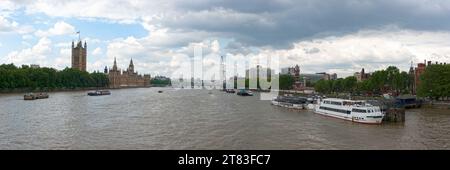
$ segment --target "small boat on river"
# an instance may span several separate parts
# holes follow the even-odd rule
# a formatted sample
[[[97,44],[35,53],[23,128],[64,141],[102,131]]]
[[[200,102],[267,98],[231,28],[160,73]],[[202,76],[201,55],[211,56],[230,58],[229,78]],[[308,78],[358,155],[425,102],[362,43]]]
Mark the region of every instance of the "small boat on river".
[[[24,95],[24,100],[29,100],[44,99],[49,98],[49,95],[46,93],[40,93],[36,94],[32,93],[29,93]]]
[[[275,98],[271,101],[272,106],[273,105],[283,107],[291,109],[305,109],[309,103],[307,98],[303,97],[293,96],[279,96]]]
[[[253,96],[253,93],[250,91],[243,89],[239,90],[237,93],[237,95],[244,96]]]
[[[225,89],[225,92],[228,93],[235,93],[235,90],[233,89]]]
[[[111,92],[107,90],[97,90],[93,92],[88,92],[88,95],[91,96],[95,96],[110,95],[111,93]]]

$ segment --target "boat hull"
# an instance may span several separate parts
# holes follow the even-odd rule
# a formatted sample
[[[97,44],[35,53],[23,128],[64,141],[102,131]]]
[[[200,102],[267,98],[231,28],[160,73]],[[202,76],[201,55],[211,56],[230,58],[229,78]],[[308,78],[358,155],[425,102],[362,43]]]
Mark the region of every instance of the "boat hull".
[[[98,96],[109,95],[112,93],[108,91],[96,91],[94,92],[88,92],[88,96]]]
[[[35,100],[37,99],[33,96],[24,96],[24,100]]]
[[[90,94],[88,93],[89,96],[98,96],[111,95],[109,94]]]
[[[24,100],[34,100],[41,99],[45,99],[49,98],[49,95],[44,93],[40,93],[42,94],[32,94],[24,95]]]

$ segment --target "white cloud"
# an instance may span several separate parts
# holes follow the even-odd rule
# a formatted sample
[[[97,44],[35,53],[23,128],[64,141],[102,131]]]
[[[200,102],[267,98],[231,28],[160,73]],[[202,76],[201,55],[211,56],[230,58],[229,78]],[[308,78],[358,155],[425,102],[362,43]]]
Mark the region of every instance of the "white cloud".
[[[22,37],[23,40],[29,40],[33,38],[33,36],[28,34],[24,35]]]
[[[28,64],[35,64],[46,65],[48,64],[47,57],[51,52],[52,51],[51,44],[52,43],[50,39],[44,37],[39,40],[33,47],[21,50],[22,51],[15,51],[11,52],[5,56],[2,62],[3,63],[13,63],[17,65]]]
[[[39,30],[35,32],[35,35],[39,37],[47,37],[60,35],[75,34],[75,28],[71,25],[63,21],[58,21],[60,22],[55,23],[55,25],[47,31]]]
[[[404,30],[369,30],[336,37],[327,37],[304,41],[295,42],[292,48],[284,50],[268,49],[261,49],[256,53],[243,54],[241,53],[227,53],[227,59],[238,61],[247,58],[262,58],[276,56],[280,58],[280,67],[292,66],[296,64],[300,64],[302,72],[311,73],[322,72],[337,73],[341,77],[349,76],[363,68],[369,71],[373,71],[386,68],[391,65],[397,66],[402,70],[407,71],[412,60],[415,63],[431,60],[450,63],[450,33],[448,32],[435,32]],[[241,67],[239,74],[243,75]],[[312,48],[315,53],[310,53]]]
[[[18,23],[14,21],[10,21],[6,18],[0,15],[0,33],[9,33],[13,32],[21,34],[25,34],[29,33],[33,31],[33,28],[30,26],[23,26]]]
[[[62,0],[57,2],[47,1],[33,1],[29,2],[26,6],[27,13],[44,13],[49,16],[64,17],[76,17],[90,19],[107,19],[121,22],[122,23],[132,23],[137,18],[147,11],[151,10],[147,7],[154,7],[150,9],[155,12],[158,8],[162,8],[161,2],[145,1],[134,1],[118,0],[114,1],[108,0],[92,0],[72,1],[68,1]]]
[[[71,48],[64,47],[60,49],[58,57],[56,57],[53,61],[52,59],[52,63],[49,63],[51,67],[57,68],[58,69],[62,69],[66,67],[70,67],[71,65]]]
[[[71,44],[73,43],[69,42],[58,42],[60,43],[56,43],[55,46],[56,47],[67,48],[71,47]]]
[[[213,40],[215,41],[212,41],[211,45],[211,49],[213,53],[219,53],[220,49],[220,46],[218,40]]]
[[[63,56],[71,56],[71,48],[61,48],[60,51],[60,55]]]
[[[113,57],[117,57],[119,64],[121,68],[126,68],[131,57],[135,58],[135,62],[139,65],[138,69],[147,72],[155,74],[174,75],[178,75],[190,73],[190,61],[189,56],[193,56],[194,45],[202,47],[206,62],[205,66],[218,66],[220,59],[220,55],[226,54],[228,60],[242,60],[248,58],[258,58],[263,62],[268,55],[272,57],[276,56],[280,58],[280,67],[292,66],[296,64],[300,64],[302,72],[310,73],[323,72],[337,73],[341,77],[349,76],[363,68],[369,71],[374,71],[379,69],[383,69],[390,65],[394,65],[403,70],[407,70],[411,61],[416,63],[428,59],[437,60],[441,62],[450,62],[450,32],[436,32],[408,30],[390,27],[377,30],[365,30],[340,36],[332,36],[294,42],[290,49],[275,49],[268,47],[259,47],[256,51],[250,52],[246,51],[242,52],[225,49],[221,48],[219,41],[215,40],[205,40],[183,46],[174,50],[169,50],[162,46],[155,45],[146,38],[140,38],[129,37],[125,39],[117,39],[113,42],[109,44],[106,52],[109,61],[113,61]],[[233,42],[243,46],[242,48],[248,49],[252,47],[242,45],[240,42]],[[243,68],[238,69],[240,75],[243,75]]]
[[[1,16],[0,17],[0,32],[10,32],[14,30],[18,25],[18,23],[10,21],[9,21],[5,18]]]
[[[37,54],[46,54],[50,52],[51,52],[51,43],[52,43],[50,39],[43,37],[45,38],[41,38],[35,46],[33,46],[32,51]]]
[[[364,68],[369,71],[384,69],[388,66],[393,65],[398,67],[402,70],[407,71],[411,61],[415,63],[425,60],[437,60],[441,62],[450,62],[450,32],[433,32],[406,30],[394,30],[385,29],[381,30],[368,30],[337,37],[333,36],[294,43],[293,48],[285,50],[267,50],[260,53],[266,56],[279,56],[281,60],[281,67],[291,66],[297,64],[301,65],[303,72],[315,73],[316,72],[336,72],[342,77],[348,76]],[[313,54],[309,51],[315,49]]]
[[[0,1],[0,12],[4,12],[4,11],[9,13],[9,12],[14,10],[18,8],[18,6],[15,2],[7,0],[4,0]]]
[[[103,54],[102,53],[102,49],[99,47],[98,47],[93,50],[92,55],[96,55],[95,56]]]

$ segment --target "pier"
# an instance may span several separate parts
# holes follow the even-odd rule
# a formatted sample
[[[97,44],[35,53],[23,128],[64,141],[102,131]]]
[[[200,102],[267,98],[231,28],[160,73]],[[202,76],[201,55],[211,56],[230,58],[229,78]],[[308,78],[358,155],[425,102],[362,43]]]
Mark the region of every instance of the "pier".
[[[405,122],[405,109],[403,108],[389,108],[385,113],[385,117],[384,115],[383,121],[390,122]]]

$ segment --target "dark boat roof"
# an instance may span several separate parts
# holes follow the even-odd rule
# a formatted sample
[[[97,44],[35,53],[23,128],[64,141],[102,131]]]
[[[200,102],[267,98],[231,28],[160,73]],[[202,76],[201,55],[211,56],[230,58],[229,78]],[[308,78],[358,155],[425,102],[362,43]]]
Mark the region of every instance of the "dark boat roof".
[[[396,97],[396,99],[404,100],[411,99],[416,99],[416,97],[412,95],[404,95]]]

